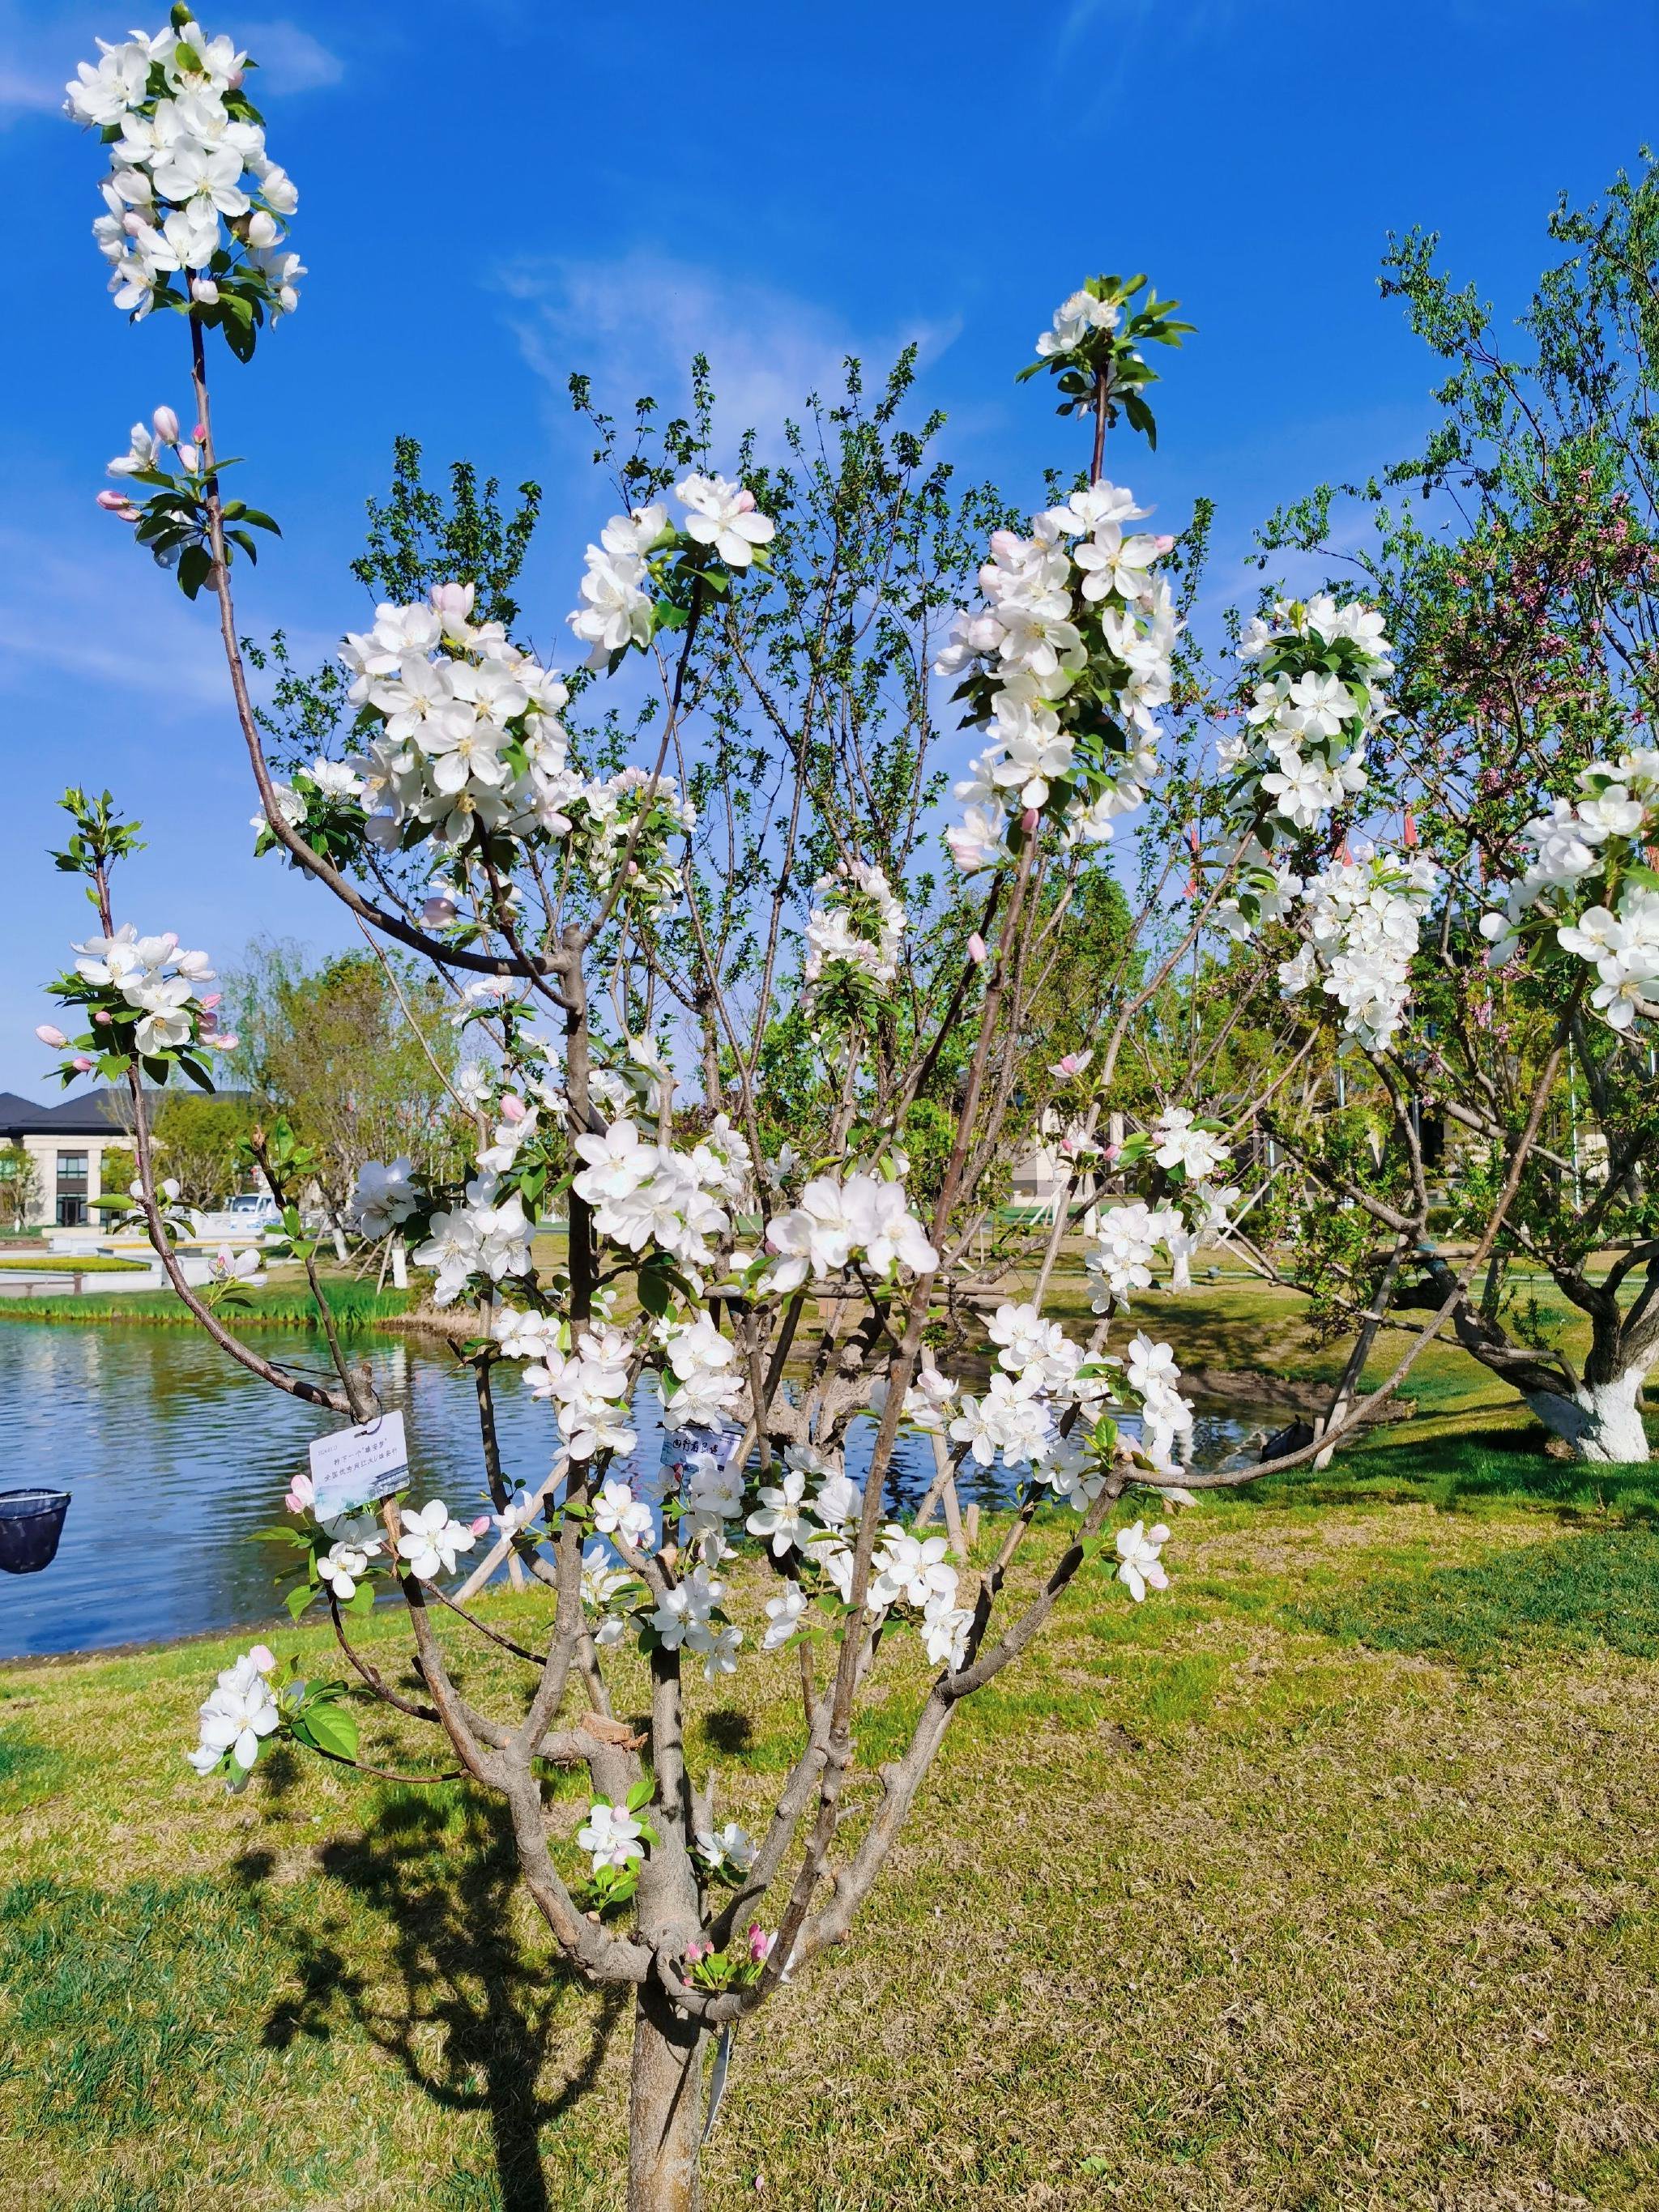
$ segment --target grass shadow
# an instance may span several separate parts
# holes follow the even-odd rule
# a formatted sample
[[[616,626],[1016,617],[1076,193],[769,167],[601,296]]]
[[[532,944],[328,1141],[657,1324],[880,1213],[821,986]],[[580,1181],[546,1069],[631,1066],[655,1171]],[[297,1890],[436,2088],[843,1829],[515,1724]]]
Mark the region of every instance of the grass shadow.
[[[1419,1502],[1451,1512],[1518,1506],[1545,1510],[1561,1521],[1639,1527],[1659,1526],[1659,1462],[1624,1466],[1553,1459],[1543,1450],[1547,1431],[1536,1425],[1485,1429],[1415,1440],[1410,1434],[1381,1437],[1337,1455],[1329,1469],[1318,1473],[1305,1468],[1242,1486],[1231,1501],[1243,1506],[1273,1510]]]
[[[282,2051],[304,2038],[325,2042],[342,2017],[402,2069],[413,2086],[445,2111],[486,2115],[495,2162],[494,2185],[471,2178],[498,2212],[552,2212],[541,2155],[541,2134],[592,2086],[629,1995],[622,1987],[603,1990],[586,2047],[553,2090],[541,2085],[565,2025],[560,2015],[581,1984],[546,1951],[530,1954],[514,1933],[519,1869],[511,1841],[489,1803],[464,1784],[418,1789],[387,1784],[370,1799],[362,1838],[324,1846],[318,1857],[324,1874],[385,1923],[393,1980],[361,1972],[362,1942],[338,1930],[291,1928],[301,1988],[270,2011],[264,2030],[266,2046]],[[252,1860],[242,1865],[244,1880],[260,1881],[265,1869]]]
[[[1335,1639],[1377,1650],[1438,1656],[1474,1670],[1501,1666],[1517,1657],[1548,1656],[1597,1646],[1632,1657],[1659,1657],[1659,1535],[1648,1529],[1585,1533],[1550,1542],[1524,1544],[1471,1565],[1381,1579],[1324,1599],[1282,1609],[1279,1617],[1286,1626],[1312,1628]]]

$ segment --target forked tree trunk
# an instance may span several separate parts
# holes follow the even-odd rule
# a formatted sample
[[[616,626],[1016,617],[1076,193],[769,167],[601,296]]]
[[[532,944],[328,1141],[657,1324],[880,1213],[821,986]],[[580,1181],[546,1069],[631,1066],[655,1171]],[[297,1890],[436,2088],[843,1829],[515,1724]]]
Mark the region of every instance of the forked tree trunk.
[[[700,2154],[703,2118],[702,2054],[704,2038],[696,2024],[682,2018],[660,1990],[647,1984],[636,1997],[629,2104],[629,2179],[627,2212],[701,2212]]]
[[[1512,1342],[1500,1322],[1480,1312],[1465,1295],[1454,1308],[1451,1322],[1462,1347],[1516,1390],[1538,1417],[1582,1461],[1605,1463],[1645,1463],[1650,1456],[1641,1408],[1644,1385],[1656,1353],[1650,1321],[1632,1322],[1609,1297],[1589,1308],[1592,1342],[1581,1378],[1557,1358]],[[1436,1258],[1427,1265],[1426,1283],[1396,1300],[1397,1304],[1425,1306],[1437,1304],[1453,1289],[1455,1281],[1445,1261]]]

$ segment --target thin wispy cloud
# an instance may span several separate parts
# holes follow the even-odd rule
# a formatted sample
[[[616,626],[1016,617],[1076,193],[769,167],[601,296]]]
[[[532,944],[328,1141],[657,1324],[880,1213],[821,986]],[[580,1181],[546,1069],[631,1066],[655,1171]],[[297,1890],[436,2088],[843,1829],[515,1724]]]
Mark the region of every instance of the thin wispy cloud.
[[[342,82],[346,68],[342,58],[322,45],[311,33],[288,19],[271,21],[238,21],[232,24],[232,35],[258,63],[259,88],[289,94],[331,88]]]
[[[80,62],[96,60],[98,39],[118,42],[134,21],[153,30],[165,22],[166,6],[153,0],[124,9],[94,3],[41,8],[20,5],[17,0],[0,0],[0,127],[34,116],[51,115],[62,110],[65,86]],[[345,63],[311,33],[288,18],[247,19],[209,9],[210,32],[225,31],[258,60],[260,88],[289,95],[328,88],[338,84],[345,76]]]
[[[918,343],[925,361],[937,357],[957,334],[956,319],[919,318],[888,331],[855,331],[834,313],[780,287],[724,274],[641,248],[610,261],[555,257],[520,258],[499,269],[495,281],[512,302],[507,319],[526,362],[562,402],[572,370],[592,376],[596,399],[607,411],[623,413],[644,393],[677,409],[689,398],[689,362],[700,351],[711,361],[720,438],[729,445],[753,427],[763,457],[774,457],[781,449],[783,421],[799,418],[804,400],[812,392],[830,398],[842,387],[843,359],[855,354],[875,371],[884,370],[908,342]]]
[[[0,688],[14,693],[62,697],[57,679],[65,677],[118,701],[142,699],[150,712],[159,703],[185,714],[224,702],[226,675],[216,638],[170,581],[135,550],[128,530],[113,524],[106,549],[93,542],[70,547],[15,530],[0,532]]]

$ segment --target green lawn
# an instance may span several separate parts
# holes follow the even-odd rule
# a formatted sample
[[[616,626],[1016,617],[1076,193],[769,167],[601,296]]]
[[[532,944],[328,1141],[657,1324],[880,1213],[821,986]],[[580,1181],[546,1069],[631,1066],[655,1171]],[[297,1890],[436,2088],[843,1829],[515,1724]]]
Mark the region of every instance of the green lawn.
[[[1169,1555],[1174,1587],[1139,1608],[1091,1569],[1038,1650],[967,1707],[855,1938],[743,2033],[709,2161],[709,2212],[754,2201],[813,2212],[1434,2207],[1474,2212],[1659,2207],[1659,1475],[1547,1462],[1526,1433],[1488,1425],[1434,1438],[1388,1431],[1322,1475],[1210,1500],[1180,1516]],[[244,1798],[199,1785],[183,1762],[198,1698],[236,1644],[223,1639],[139,1655],[0,1670],[0,2161],[11,2203],[61,2212],[616,2211],[625,2104],[626,2034],[615,2002],[567,1986],[519,1900],[495,1809],[470,1790],[378,1784],[280,1754]],[[757,1823],[799,1725],[789,1663],[759,1661],[700,1699],[688,1736],[694,1769],[719,1768],[721,1814]],[[905,1637],[859,1733],[860,1799],[902,1736],[921,1682]],[[465,1676],[483,1699],[513,1662],[487,1646]],[[549,1794],[551,1820],[568,1838],[581,1805],[568,1782]],[[537,1601],[494,1600],[497,1618],[527,1626]],[[317,1631],[283,1631],[272,1642],[322,1649]]]
[[[33,1296],[0,1300],[0,1318],[81,1323],[91,1322],[196,1327],[194,1317],[170,1287],[156,1291]],[[249,1326],[316,1327],[316,1309],[302,1273],[296,1267],[273,1273],[271,1280],[246,1291],[246,1307],[226,1311],[226,1317],[238,1329]],[[414,1301],[412,1293],[388,1288],[377,1291],[373,1280],[333,1274],[324,1279],[324,1291],[337,1322],[346,1329],[362,1329],[403,1315]]]

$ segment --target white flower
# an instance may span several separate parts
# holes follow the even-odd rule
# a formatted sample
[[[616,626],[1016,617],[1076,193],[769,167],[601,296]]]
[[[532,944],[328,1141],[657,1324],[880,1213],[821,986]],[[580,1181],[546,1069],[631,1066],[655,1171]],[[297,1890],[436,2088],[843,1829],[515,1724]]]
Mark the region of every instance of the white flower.
[[[382,1540],[377,1537],[335,1543],[317,1559],[317,1572],[338,1604],[349,1603],[368,1570],[369,1562],[380,1554]]]
[[[758,1857],[758,1846],[740,1825],[732,1821],[718,1831],[697,1830],[693,1844],[694,1853],[715,1870],[725,1870],[739,1876],[748,1874]]]
[[[872,1555],[868,1602],[873,1611],[902,1601],[921,1609],[942,1598],[953,1603],[958,1583],[956,1570],[946,1563],[947,1540],[943,1535],[921,1539],[896,1523],[884,1529],[884,1544]]]
[[[807,1475],[797,1468],[787,1471],[781,1485],[764,1487],[759,1492],[759,1506],[748,1517],[745,1525],[749,1533],[767,1540],[775,1556],[781,1558],[793,1549],[803,1548],[816,1528],[805,1503]]]
[[[1086,290],[1079,290],[1068,296],[1054,312],[1050,329],[1040,334],[1035,343],[1037,356],[1043,359],[1074,350],[1094,330],[1114,331],[1121,316],[1117,304],[1097,297]]]
[[[410,1218],[417,1201],[412,1161],[402,1155],[389,1164],[370,1160],[361,1164],[347,1212],[349,1225],[368,1241],[379,1241]]]
[[[623,1868],[631,1861],[643,1858],[642,1823],[621,1808],[599,1800],[592,1804],[586,1823],[576,1833],[577,1846],[591,1854],[595,1874],[606,1867]]]
[[[703,1651],[703,1670],[706,1681],[713,1683],[721,1676],[736,1672],[738,1650],[742,1641],[742,1631],[734,1625],[726,1625],[714,1632]]]
[[[809,1607],[809,1595],[798,1583],[786,1583],[781,1594],[766,1601],[764,1608],[769,1624],[763,1639],[763,1650],[772,1650],[787,1644],[795,1633]]]
[[[693,474],[675,487],[675,495],[690,512],[685,527],[687,535],[698,544],[710,546],[729,568],[740,568],[750,565],[756,548],[769,542],[775,534],[775,522],[756,511],[753,494],[723,477]]]
[[[959,1671],[966,1662],[968,1638],[975,1619],[971,1610],[956,1606],[953,1593],[939,1595],[929,1600],[924,1609],[921,1634],[930,1662]]]
[[[614,1478],[605,1480],[594,1504],[594,1525],[599,1534],[612,1535],[635,1550],[648,1543],[653,1532],[653,1518],[650,1506],[635,1497],[629,1482]]]
[[[404,1511],[396,1549],[409,1572],[421,1581],[434,1581],[441,1573],[454,1573],[458,1554],[471,1549],[477,1539],[471,1527],[453,1521],[443,1500],[433,1500],[423,1507]]]
[[[276,1662],[264,1646],[257,1646],[218,1675],[216,1686],[198,1710],[201,1738],[198,1748],[185,1755],[199,1775],[213,1771],[227,1753],[245,1775],[256,1762],[261,1741],[276,1730],[281,1718],[280,1709],[267,1678]]]
[[[1195,1117],[1189,1109],[1172,1108],[1162,1114],[1154,1127],[1155,1159],[1164,1169],[1181,1168],[1194,1182],[1206,1179],[1231,1158],[1231,1152],[1217,1133],[1195,1126]]]
[[[1169,1540],[1170,1532],[1167,1526],[1159,1522],[1148,1530],[1140,1520],[1117,1534],[1116,1549],[1120,1563],[1115,1577],[1125,1585],[1136,1602],[1143,1601],[1148,1587],[1161,1590],[1168,1588],[1168,1576],[1159,1559],[1162,1547]]]

